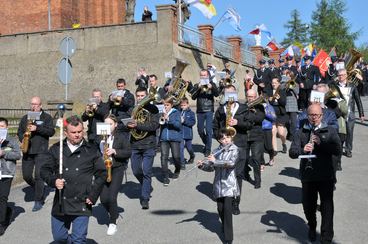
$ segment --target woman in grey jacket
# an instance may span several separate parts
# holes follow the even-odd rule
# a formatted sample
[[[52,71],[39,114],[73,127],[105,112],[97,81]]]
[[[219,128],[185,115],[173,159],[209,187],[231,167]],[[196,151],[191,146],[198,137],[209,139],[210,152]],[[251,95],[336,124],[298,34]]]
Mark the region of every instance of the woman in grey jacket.
[[[14,137],[7,135],[5,139],[0,139],[1,148],[0,149],[0,236],[4,234],[6,228],[10,223],[12,213],[12,209],[7,206],[8,197],[9,195],[12,181],[15,174],[16,166],[16,160],[19,160],[21,158],[21,154],[18,142]],[[0,117],[0,130],[7,130],[8,126],[8,122],[7,119]]]
[[[215,176],[213,184],[213,193],[215,200],[216,198],[218,212],[222,223],[225,243],[232,243],[233,239],[232,207],[233,198],[239,197],[240,193],[239,187],[237,183],[235,172],[235,164],[238,158],[239,152],[238,147],[233,143],[230,131],[223,127],[218,135],[218,139],[221,145],[210,155],[204,160],[198,162],[198,167],[205,171],[215,171]]]

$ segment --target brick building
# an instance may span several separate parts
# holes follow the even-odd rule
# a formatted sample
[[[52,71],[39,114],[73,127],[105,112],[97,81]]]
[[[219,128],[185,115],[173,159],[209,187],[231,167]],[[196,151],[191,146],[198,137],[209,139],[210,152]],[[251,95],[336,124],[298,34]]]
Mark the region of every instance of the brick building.
[[[59,29],[72,28],[72,24],[79,24],[83,27],[88,26],[96,26],[116,24],[122,24],[125,18],[125,1],[121,0],[50,0],[51,8],[51,29],[54,30]],[[4,35],[20,33],[45,31],[48,30],[48,0],[0,0],[0,34]]]

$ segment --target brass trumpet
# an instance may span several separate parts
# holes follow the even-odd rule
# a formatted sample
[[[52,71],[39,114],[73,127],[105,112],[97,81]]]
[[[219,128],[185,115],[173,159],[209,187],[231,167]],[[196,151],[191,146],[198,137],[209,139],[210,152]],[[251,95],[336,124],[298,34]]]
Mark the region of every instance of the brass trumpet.
[[[111,93],[111,96],[114,106],[120,106],[123,99],[124,95],[125,92],[122,90],[116,90]]]
[[[86,113],[88,117],[93,117],[97,108],[98,100],[99,99],[94,98],[90,98],[88,101],[88,103],[86,107]]]

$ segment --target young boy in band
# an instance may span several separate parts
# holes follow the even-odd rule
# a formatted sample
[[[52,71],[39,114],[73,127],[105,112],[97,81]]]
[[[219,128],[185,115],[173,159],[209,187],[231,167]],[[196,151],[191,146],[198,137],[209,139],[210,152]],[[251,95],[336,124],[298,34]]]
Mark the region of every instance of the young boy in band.
[[[183,139],[180,146],[181,162],[181,169],[185,169],[184,148],[186,148],[190,156],[190,157],[187,163],[190,164],[194,162],[195,155],[192,146],[193,132],[192,127],[195,125],[196,121],[194,112],[190,109],[189,102],[187,98],[183,97],[180,104],[181,110],[181,119],[183,135]]]

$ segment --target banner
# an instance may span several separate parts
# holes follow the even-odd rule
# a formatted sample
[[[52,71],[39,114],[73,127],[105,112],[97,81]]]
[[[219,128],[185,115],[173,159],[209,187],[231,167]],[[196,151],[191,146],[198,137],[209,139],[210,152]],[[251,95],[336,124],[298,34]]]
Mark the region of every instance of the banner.
[[[314,65],[318,67],[322,76],[325,77],[325,74],[328,69],[330,62],[331,64],[331,59],[329,55],[325,51],[321,49],[314,59],[313,62]]]

